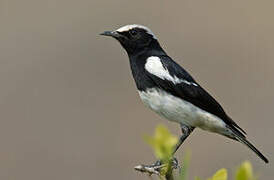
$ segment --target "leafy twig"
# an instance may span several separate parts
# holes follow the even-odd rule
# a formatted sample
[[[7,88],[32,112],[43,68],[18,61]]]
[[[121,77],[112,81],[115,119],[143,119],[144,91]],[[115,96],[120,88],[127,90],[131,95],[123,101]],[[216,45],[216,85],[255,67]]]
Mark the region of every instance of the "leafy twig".
[[[173,174],[173,170],[178,168],[178,162],[176,158],[173,158],[171,162],[159,165],[139,165],[134,167],[135,170],[143,173],[147,173],[150,176],[154,174],[162,178],[161,174],[161,170],[164,168],[166,168],[168,169],[166,173],[164,175],[166,180],[174,180]]]

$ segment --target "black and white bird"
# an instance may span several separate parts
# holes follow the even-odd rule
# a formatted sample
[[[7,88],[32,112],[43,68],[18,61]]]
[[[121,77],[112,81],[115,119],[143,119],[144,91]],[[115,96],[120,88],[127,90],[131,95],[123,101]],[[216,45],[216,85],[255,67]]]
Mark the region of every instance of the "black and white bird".
[[[110,36],[118,40],[127,53],[128,54],[133,77],[135,81],[140,97],[144,104],[161,116],[169,120],[180,124],[182,131],[182,135],[175,149],[175,152],[196,127],[208,131],[220,134],[231,139],[238,141],[244,144],[257,154],[264,162],[268,163],[268,159],[247,140],[245,131],[236,124],[225,112],[219,103],[196,82],[189,73],[172,59],[166,53],[161,47],[156,37],[150,29],[144,26],[134,24],[132,25],[127,25],[113,31],[105,31],[100,35]]]

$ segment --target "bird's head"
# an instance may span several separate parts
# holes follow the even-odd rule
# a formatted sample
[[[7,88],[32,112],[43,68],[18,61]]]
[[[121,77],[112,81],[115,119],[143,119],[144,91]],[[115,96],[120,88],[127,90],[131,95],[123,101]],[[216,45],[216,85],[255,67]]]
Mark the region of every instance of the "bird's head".
[[[133,54],[148,48],[154,48],[151,46],[159,46],[156,37],[150,29],[144,26],[140,25],[132,24],[134,25],[127,25],[113,31],[106,31],[100,34],[100,35],[109,36],[114,38],[118,40],[123,47],[127,52],[129,54]]]

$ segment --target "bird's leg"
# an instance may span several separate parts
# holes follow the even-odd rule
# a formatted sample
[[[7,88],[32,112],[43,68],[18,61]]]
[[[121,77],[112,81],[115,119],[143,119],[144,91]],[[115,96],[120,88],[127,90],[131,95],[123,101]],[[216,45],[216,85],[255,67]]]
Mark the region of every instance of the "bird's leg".
[[[183,143],[186,139],[191,133],[194,129],[194,127],[191,127],[181,124],[182,135],[179,140],[177,144],[176,144],[173,152],[172,155],[176,154],[175,153]],[[162,164],[161,160],[157,160],[152,166],[158,166],[162,165]],[[177,161],[177,159],[175,158],[172,159]]]
[[[161,168],[162,168],[168,165],[161,162],[161,160],[157,160],[153,165],[140,165],[135,167],[135,168],[137,171],[146,172],[150,174],[155,174],[159,175],[160,173]],[[194,129],[194,127],[191,127],[181,124],[182,135],[179,140],[179,141],[176,145],[174,149],[173,154],[174,155],[174,154],[182,144],[184,141],[191,133]],[[173,157],[171,161],[171,168],[173,169],[177,169],[178,167],[178,160],[174,157]]]
[[[179,148],[185,140],[191,133],[194,129],[194,127],[192,127],[181,124],[181,128],[182,134],[177,144],[176,144],[172,155],[176,154],[175,153]],[[162,164],[161,160],[157,160],[153,165],[154,166],[160,166]],[[175,157],[174,159],[177,161]]]
[[[194,127],[190,127],[182,124],[181,125],[182,134],[179,140],[174,149],[173,154],[175,154],[175,153],[179,148],[185,140],[191,133],[194,129]]]

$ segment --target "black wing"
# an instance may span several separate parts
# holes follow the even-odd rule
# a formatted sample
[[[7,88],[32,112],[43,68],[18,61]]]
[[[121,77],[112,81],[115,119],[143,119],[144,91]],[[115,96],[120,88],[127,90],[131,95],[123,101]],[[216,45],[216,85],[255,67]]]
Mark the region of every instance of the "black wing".
[[[238,133],[242,134],[242,133],[246,134],[244,130],[239,127],[225,112],[219,103],[209,94],[197,83],[195,81],[182,67],[175,62],[168,56],[161,56],[160,58],[164,68],[168,70],[169,74],[173,77],[177,76],[176,77],[180,79],[185,81],[178,84],[174,84],[173,82],[166,80],[161,79],[158,77],[146,71],[147,74],[158,87],[172,94],[177,97],[181,98],[206,111],[210,113],[215,115],[220,118],[230,127],[237,131],[242,131]]]

